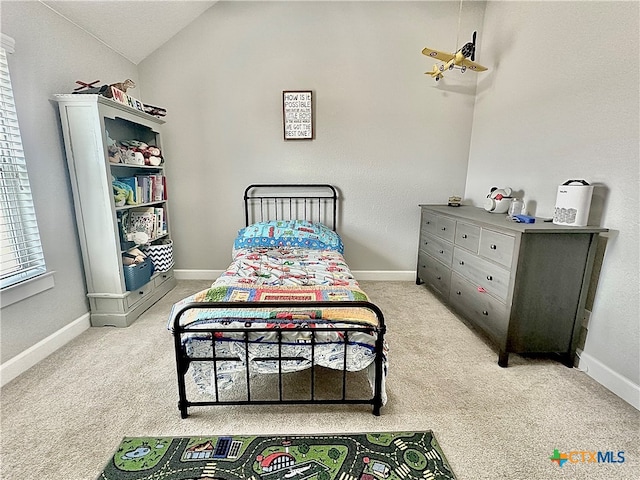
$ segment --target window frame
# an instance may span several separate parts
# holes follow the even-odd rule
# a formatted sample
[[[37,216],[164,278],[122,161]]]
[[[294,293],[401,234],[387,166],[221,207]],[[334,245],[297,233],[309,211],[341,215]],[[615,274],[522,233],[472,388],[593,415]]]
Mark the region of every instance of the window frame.
[[[10,284],[0,289],[0,300],[2,308],[13,304],[54,287],[54,272],[46,270],[46,265],[43,252],[42,257],[42,263],[43,271],[12,284]],[[15,50],[15,43],[14,39],[2,33],[0,46],[4,51],[8,60],[9,55],[13,54]],[[37,244],[42,248],[42,240],[38,232]],[[25,272],[19,272],[15,276],[23,276]],[[31,203],[34,199],[31,195]]]

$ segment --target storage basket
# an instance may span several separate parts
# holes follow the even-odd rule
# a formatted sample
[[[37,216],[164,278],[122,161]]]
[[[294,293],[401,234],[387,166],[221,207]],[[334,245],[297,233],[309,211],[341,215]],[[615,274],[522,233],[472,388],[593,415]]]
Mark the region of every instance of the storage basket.
[[[127,291],[133,291],[138,289],[149,282],[154,271],[154,265],[150,259],[146,258],[144,261],[138,264],[128,265],[123,265],[124,278]]]
[[[151,259],[154,265],[156,271],[161,272],[168,271],[174,265],[173,256],[173,251],[172,240],[165,239],[160,244],[145,245],[140,247],[141,251]]]

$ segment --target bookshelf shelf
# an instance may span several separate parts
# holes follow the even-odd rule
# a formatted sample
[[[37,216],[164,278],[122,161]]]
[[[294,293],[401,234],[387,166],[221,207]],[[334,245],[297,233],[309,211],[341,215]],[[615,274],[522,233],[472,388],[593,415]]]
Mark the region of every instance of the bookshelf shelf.
[[[154,206],[167,203],[165,199],[161,201],[143,203],[132,205],[127,205],[115,207],[116,212],[117,211],[124,211],[142,207],[145,207]]]
[[[172,269],[154,273],[146,283],[132,291],[127,291],[124,273],[123,254],[139,245],[123,237],[129,229],[128,219],[136,211],[147,211],[154,214],[149,237],[152,245],[171,241],[165,170],[164,165],[137,165],[111,162],[109,158],[109,145],[113,142],[137,140],[162,149],[161,128],[165,121],[98,95],[75,95],[63,94],[52,97],[58,103],[69,173],[73,194],[77,225],[85,272],[87,292],[91,310],[91,322],[93,326],[128,326],[177,284]],[[130,181],[135,198],[135,204],[116,205],[112,183],[113,179]]]

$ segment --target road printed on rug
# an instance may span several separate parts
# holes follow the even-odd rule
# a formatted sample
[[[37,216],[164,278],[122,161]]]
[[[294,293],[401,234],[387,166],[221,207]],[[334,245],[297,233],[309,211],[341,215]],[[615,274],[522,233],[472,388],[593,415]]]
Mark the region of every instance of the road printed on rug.
[[[411,480],[456,480],[454,475],[432,432],[393,432],[340,435],[251,436],[163,437],[126,437],[99,477],[100,480],[197,480]]]

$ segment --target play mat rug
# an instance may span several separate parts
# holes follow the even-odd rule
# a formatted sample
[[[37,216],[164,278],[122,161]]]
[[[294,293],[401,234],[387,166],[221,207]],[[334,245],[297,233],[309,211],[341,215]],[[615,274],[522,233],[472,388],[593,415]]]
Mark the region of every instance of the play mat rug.
[[[410,479],[433,480],[456,479],[432,432],[394,432],[338,435],[278,436],[214,436],[192,437],[126,437],[98,479],[109,479],[218,480],[391,480]]]

